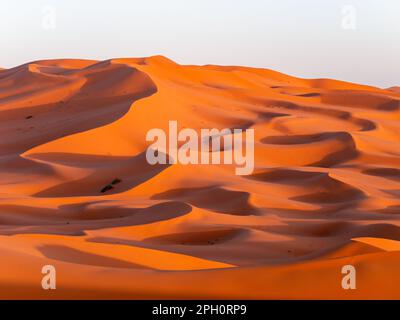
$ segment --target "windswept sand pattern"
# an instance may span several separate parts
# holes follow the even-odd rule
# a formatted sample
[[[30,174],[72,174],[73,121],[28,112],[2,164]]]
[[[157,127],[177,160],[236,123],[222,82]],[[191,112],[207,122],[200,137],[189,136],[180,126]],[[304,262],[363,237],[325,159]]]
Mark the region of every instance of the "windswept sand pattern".
[[[204,66],[181,66],[164,57],[107,60],[102,62],[85,60],[46,60],[0,70],[0,251],[2,259],[0,270],[0,298],[226,298],[400,298],[400,130],[400,92],[398,87],[383,89],[328,79],[305,80],[269,70],[240,67]],[[168,120],[177,121],[179,128],[251,128],[255,130],[255,170],[250,176],[236,176],[233,165],[149,165],[146,160],[146,133],[153,128],[168,129]],[[352,263],[357,269],[357,290],[347,292],[341,288],[341,267]],[[41,267],[48,264],[57,268],[57,290],[48,292],[41,289]]]

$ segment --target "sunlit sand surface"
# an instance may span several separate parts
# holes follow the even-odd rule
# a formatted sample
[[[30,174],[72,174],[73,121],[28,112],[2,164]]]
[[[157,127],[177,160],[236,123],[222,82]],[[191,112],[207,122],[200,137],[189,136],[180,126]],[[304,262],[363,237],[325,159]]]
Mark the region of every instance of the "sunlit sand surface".
[[[398,87],[384,89],[326,79],[306,80],[267,70],[239,67],[203,66],[181,66],[163,56],[135,59],[117,59],[99,62],[86,60],[53,60],[34,62],[0,72],[0,298],[47,299],[59,298],[74,299],[218,298],[233,299],[319,299],[400,298],[400,92]],[[153,128],[167,129],[169,120],[177,121],[179,128],[251,128],[255,130],[255,171],[249,176],[235,176],[234,165],[149,165],[146,160],[146,133]],[[45,291],[41,286],[43,265],[55,265],[57,272],[57,290]],[[357,268],[357,290],[343,290],[341,268],[349,263]]]

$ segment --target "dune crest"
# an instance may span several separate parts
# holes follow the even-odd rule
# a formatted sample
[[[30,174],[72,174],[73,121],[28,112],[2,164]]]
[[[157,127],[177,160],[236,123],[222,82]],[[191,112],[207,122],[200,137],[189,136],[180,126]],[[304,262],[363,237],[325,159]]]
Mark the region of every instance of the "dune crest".
[[[321,298],[400,298],[400,291],[394,285],[398,279],[400,228],[400,96],[398,88],[382,89],[330,79],[301,79],[270,70],[231,66],[184,66],[161,56],[143,58],[122,58],[103,61],[66,59],[37,61],[9,69],[0,69],[0,251],[4,262],[0,268],[0,298],[48,298],[39,283],[41,265],[54,264],[61,275],[54,297],[63,298]],[[180,129],[191,128],[199,132],[203,128],[252,128],[255,132],[255,171],[249,176],[236,176],[230,165],[192,165],[172,164],[151,166],[146,161],[146,133],[153,128],[168,129],[169,120],[177,121]],[[356,292],[343,291],[340,286],[341,266],[352,263],[361,270],[358,279],[362,284]],[[306,280],[313,278],[312,287]]]

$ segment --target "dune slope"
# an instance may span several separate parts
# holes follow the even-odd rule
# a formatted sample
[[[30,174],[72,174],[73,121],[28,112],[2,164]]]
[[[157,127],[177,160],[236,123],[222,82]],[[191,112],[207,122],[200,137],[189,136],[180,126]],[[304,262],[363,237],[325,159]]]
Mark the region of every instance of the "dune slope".
[[[116,59],[104,61],[78,60],[53,60],[39,61],[0,71],[0,251],[3,263],[0,267],[0,298],[47,299],[59,298],[78,299],[110,298],[121,299],[167,298],[346,299],[399,298],[400,229],[400,93],[397,88],[383,89],[326,79],[304,80],[269,70],[242,67],[202,66],[182,66],[164,57],[157,56],[148,58]],[[149,165],[145,159],[147,131],[154,128],[168,129],[168,120],[178,121],[178,129],[189,128],[251,128],[255,130],[255,171],[249,176],[236,176],[232,165]],[[55,265],[57,272],[57,290],[46,291],[41,288],[42,266]],[[358,269],[356,290],[343,290],[341,268],[349,263]]]

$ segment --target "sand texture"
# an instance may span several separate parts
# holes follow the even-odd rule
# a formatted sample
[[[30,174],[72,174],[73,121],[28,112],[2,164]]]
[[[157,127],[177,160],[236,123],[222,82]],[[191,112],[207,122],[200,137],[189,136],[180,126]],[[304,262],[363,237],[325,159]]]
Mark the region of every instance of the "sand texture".
[[[147,58],[117,59],[104,61],[74,60],[55,60],[39,61],[0,71],[0,298],[47,299],[61,298],[72,299],[220,298],[225,299],[400,299],[400,92],[398,87],[384,89],[327,79],[306,80],[267,70],[242,67],[202,66],[183,66],[161,56]],[[153,128],[167,129],[169,120],[177,121],[179,128],[251,128],[255,130],[255,171],[249,176],[235,176],[234,165],[149,165],[145,157],[147,132]],[[42,265],[55,265],[57,272],[57,289],[46,291],[41,288]],[[349,263],[357,268],[357,290],[343,290],[341,268]]]

